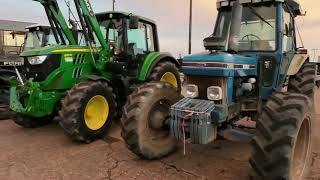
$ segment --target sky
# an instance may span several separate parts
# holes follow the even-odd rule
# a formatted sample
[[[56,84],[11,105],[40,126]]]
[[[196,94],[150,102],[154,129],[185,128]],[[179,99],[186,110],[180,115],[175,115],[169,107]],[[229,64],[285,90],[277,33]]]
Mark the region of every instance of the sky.
[[[182,56],[187,54],[188,46],[188,30],[189,0],[116,0],[116,10],[126,11],[151,18],[157,22],[159,35],[160,46],[162,51],[171,52],[176,56],[181,54]],[[193,25],[192,52],[194,53],[204,51],[202,40],[206,37],[212,34],[217,13],[216,6],[216,0],[194,0],[193,5]],[[0,0],[0,19],[13,20],[40,23],[46,23],[47,21],[43,7],[40,3],[30,0]],[[307,11],[307,16],[298,19],[297,23],[305,46],[310,51],[315,48],[320,48],[319,34],[320,30],[320,14],[319,10],[320,5],[320,1],[304,0],[300,0],[303,9]],[[112,10],[112,0],[90,0],[91,3],[95,12],[100,12]],[[60,7],[67,17],[68,12],[64,0],[58,0]],[[309,53],[313,56],[313,53]]]

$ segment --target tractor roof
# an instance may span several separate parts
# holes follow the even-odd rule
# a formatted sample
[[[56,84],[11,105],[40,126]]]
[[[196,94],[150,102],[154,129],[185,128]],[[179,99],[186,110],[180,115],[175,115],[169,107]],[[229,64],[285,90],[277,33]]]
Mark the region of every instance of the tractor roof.
[[[29,26],[28,26],[24,29],[33,29],[38,28],[41,29],[39,28],[47,29],[51,27],[49,25],[41,24],[34,24]]]
[[[239,2],[244,4],[246,3],[250,3],[255,4],[253,3],[270,2],[285,2],[292,8],[294,15],[298,16],[301,15],[305,15],[305,11],[303,11],[300,4],[298,0],[239,0]],[[217,7],[218,9],[225,6],[232,6],[233,2],[237,0],[217,0]]]
[[[154,20],[149,19],[149,18],[133,14],[133,13],[124,12],[120,11],[110,11],[106,12],[96,13],[96,16],[99,18],[103,18],[105,16],[110,17],[110,15],[121,17],[127,17],[129,18],[131,16],[138,16],[139,18],[140,19],[147,22],[152,24],[156,24]]]

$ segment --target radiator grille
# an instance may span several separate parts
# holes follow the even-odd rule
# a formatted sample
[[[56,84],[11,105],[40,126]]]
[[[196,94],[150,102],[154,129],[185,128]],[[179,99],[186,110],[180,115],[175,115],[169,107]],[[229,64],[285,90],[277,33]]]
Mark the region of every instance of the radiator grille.
[[[51,73],[55,70],[60,67],[61,57],[61,55],[52,54],[54,55],[49,55],[45,61],[41,64],[37,65],[34,65],[30,64],[26,57],[24,60],[24,66],[21,66],[21,70],[26,79],[28,79],[33,77],[35,82],[39,82],[44,81],[47,77]]]
[[[218,77],[200,76],[186,76],[187,84],[194,84],[198,86],[199,92],[199,99],[207,99],[207,88],[211,86],[218,86],[222,88],[224,94],[223,99],[222,101],[218,102],[215,103],[219,104],[224,103],[226,102],[226,98],[227,88],[226,79],[223,77]]]

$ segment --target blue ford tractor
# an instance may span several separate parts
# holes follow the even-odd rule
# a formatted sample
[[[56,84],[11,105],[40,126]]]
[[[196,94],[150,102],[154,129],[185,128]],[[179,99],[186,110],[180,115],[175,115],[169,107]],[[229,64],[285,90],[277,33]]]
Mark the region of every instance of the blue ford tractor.
[[[165,83],[148,83],[141,86],[129,97],[124,109],[122,119],[122,135],[129,149],[144,159],[158,159],[175,151],[179,141],[197,144],[206,144],[214,142],[218,138],[222,138],[235,141],[244,141],[248,140],[252,142],[253,150],[250,160],[253,179],[265,179],[269,180],[278,179],[302,179],[305,174],[308,165],[307,161],[310,155],[311,129],[315,80],[315,65],[309,61],[309,57],[306,50],[297,46],[295,19],[305,14],[296,0],[217,0],[218,15],[215,28],[211,36],[204,39],[204,45],[206,52],[183,57],[183,70],[186,80],[183,93],[185,98],[181,97],[180,92],[170,85]]]

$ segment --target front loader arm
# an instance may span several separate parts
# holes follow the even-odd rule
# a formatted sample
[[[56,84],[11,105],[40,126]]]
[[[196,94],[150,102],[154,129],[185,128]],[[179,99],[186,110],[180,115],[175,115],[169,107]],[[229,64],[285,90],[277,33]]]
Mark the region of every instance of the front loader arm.
[[[104,37],[97,19],[90,3],[89,0],[74,0],[77,7],[78,5],[81,10],[82,14],[79,13],[79,16],[83,16],[85,23],[85,25],[88,27],[83,27],[83,29],[87,28],[88,30],[92,30],[95,34],[101,46],[101,54],[105,56],[109,54],[109,48]],[[92,39],[91,39],[91,41],[95,41]],[[93,35],[90,37],[92,38]]]
[[[54,35],[58,43],[60,43],[59,39],[58,36],[59,35],[62,42],[61,41],[62,44],[66,44],[64,37],[68,39],[70,45],[77,45],[77,43],[73,34],[68,26],[67,22],[66,22],[64,17],[60,9],[56,0],[32,0],[35,1],[40,2],[44,7],[46,11],[50,25],[52,29]],[[62,35],[64,34],[65,36]]]

